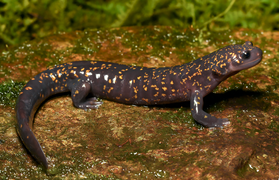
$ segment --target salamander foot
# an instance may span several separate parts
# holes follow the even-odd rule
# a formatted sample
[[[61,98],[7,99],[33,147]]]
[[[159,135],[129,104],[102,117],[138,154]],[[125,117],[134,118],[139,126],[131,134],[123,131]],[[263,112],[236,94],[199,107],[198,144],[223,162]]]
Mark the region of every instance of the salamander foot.
[[[77,107],[83,109],[99,109],[97,108],[103,104],[103,102],[99,101],[98,102],[96,97],[92,97],[92,98],[85,99],[87,100],[84,102],[80,102],[79,104],[75,105]]]
[[[229,122],[228,118],[221,118],[223,119],[219,118],[221,119],[215,118],[214,117],[214,121],[208,122],[209,123],[205,126],[210,127],[222,127],[226,126],[230,124],[230,120]]]

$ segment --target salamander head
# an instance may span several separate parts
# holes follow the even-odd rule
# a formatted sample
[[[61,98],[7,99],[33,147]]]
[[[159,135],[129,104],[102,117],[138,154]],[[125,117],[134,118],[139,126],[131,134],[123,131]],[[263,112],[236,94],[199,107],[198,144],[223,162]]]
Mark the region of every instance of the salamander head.
[[[262,58],[262,51],[260,48],[253,46],[252,42],[247,41],[242,45],[236,45],[228,46],[217,51],[215,55],[214,62],[212,68],[213,73],[217,76],[221,77],[226,78],[242,70],[247,69],[254,66],[260,62]]]

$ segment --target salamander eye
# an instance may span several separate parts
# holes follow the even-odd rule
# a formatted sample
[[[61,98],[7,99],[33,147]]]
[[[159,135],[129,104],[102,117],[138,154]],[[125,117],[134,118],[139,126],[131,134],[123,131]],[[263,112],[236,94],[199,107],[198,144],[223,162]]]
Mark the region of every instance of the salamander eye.
[[[244,51],[241,56],[243,58],[241,59],[246,59],[250,58],[250,51]]]

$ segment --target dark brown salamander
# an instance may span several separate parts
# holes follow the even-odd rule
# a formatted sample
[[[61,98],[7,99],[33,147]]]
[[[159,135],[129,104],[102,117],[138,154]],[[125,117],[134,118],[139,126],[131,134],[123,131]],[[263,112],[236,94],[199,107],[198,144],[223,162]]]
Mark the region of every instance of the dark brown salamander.
[[[74,106],[83,109],[96,109],[103,103],[96,101],[96,98],[102,98],[126,104],[143,105],[150,105],[174,103],[186,101],[190,101],[191,112],[194,119],[199,123],[207,127],[221,127],[229,123],[228,119],[219,119],[203,111],[203,97],[210,93],[221,82],[240,71],[254,66],[260,62],[262,58],[262,53],[261,49],[254,47],[252,43],[247,41],[245,44],[228,46],[189,63],[178,66],[162,68],[150,68],[122,65],[108,62],[86,61],[74,62],[60,65],[49,69],[39,74],[30,80],[22,90],[19,95],[16,107],[16,113],[18,134],[26,147],[39,163],[41,163],[46,169],[48,166],[47,160],[38,142],[31,129],[35,112],[41,103],[50,96],[58,93],[70,91]]]

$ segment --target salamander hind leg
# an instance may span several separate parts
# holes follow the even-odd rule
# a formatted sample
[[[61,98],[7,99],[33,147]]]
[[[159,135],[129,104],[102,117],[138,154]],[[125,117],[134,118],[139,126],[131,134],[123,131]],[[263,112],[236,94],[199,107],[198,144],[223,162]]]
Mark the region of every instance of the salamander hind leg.
[[[92,97],[88,98],[88,96],[91,90],[91,84],[88,82],[76,82],[72,87],[71,94],[72,100],[75,107],[83,109],[97,109],[101,104],[102,106],[102,102],[99,101],[98,102],[96,97]]]
[[[203,111],[202,106],[203,108],[203,97],[201,93],[197,90],[196,91],[192,93],[190,103],[191,110],[192,116],[197,122],[206,127],[222,127],[226,125],[230,124],[230,123],[227,118],[221,119],[215,117]]]

